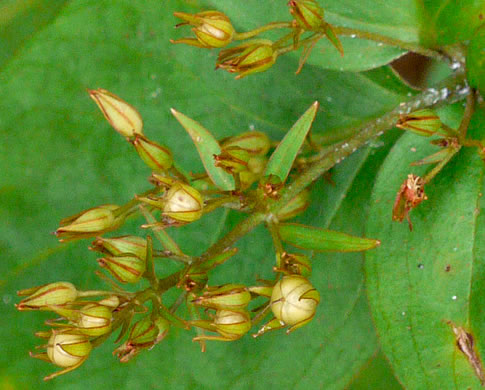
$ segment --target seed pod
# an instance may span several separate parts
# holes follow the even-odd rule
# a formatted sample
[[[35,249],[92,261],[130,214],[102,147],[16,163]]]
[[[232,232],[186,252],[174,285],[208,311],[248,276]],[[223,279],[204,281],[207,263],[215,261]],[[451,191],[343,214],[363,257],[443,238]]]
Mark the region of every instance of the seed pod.
[[[165,171],[171,168],[173,161],[172,152],[168,148],[148,139],[148,138],[138,134],[132,142],[139,156],[147,166],[153,170],[158,171]]]
[[[302,276],[298,275],[285,276],[274,286],[271,298],[271,308],[276,318],[281,322],[287,325],[299,327],[309,322],[314,316],[320,299],[318,291],[314,288],[308,280]]]
[[[238,46],[220,51],[216,65],[216,69],[223,69],[231,73],[238,73],[237,80],[250,74],[262,72],[270,68],[276,62],[277,56],[277,52],[274,50],[272,42],[268,40],[259,40],[255,41],[249,41]]]
[[[89,304],[82,308],[79,313],[79,319],[77,323],[77,330],[83,334],[90,336],[99,336],[110,332],[112,323],[112,312],[110,308],[106,306],[98,304]]]
[[[163,210],[163,214],[176,222],[185,223],[192,222],[200,218],[202,215],[203,202],[202,197],[199,192],[192,187],[182,183],[175,183],[167,192],[165,196]]]
[[[202,296],[198,297],[192,301],[196,305],[216,309],[236,310],[243,309],[248,305],[251,299],[251,296],[246,286],[234,284],[228,284],[223,286],[213,287],[208,287]]]
[[[144,259],[146,255],[146,239],[142,237],[130,235],[110,238],[99,237],[94,240],[91,247],[89,249],[114,256],[118,256],[128,254],[132,254],[142,259]]]
[[[52,363],[60,367],[70,367],[80,365],[90,354],[92,346],[87,336],[81,334],[61,333],[63,332],[52,331],[52,335],[48,341],[47,352],[48,357]]]
[[[197,38],[185,38],[177,40],[172,40],[171,42],[176,44],[181,43],[203,48],[220,48],[226,46],[232,42],[235,32],[235,30],[231,23],[229,18],[223,13],[216,11],[206,11],[195,14],[191,14],[180,12],[175,12],[173,15],[185,21],[175,26],[177,27],[188,25],[194,26],[192,30],[195,34]]]
[[[104,205],[89,209],[60,221],[60,226],[55,233],[57,237],[59,237],[61,242],[91,237],[94,236],[117,229],[124,221],[124,216],[116,217],[114,213],[120,206],[114,205]]]
[[[213,324],[218,333],[229,340],[236,340],[240,338],[248,332],[252,328],[251,319],[248,312],[244,310],[238,311],[222,310],[218,310]]]

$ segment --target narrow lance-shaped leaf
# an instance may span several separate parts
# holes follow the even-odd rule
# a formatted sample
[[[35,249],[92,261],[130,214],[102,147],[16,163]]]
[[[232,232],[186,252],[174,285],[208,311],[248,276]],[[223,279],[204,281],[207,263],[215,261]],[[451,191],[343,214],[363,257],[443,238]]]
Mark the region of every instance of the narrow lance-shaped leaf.
[[[319,104],[316,100],[306,112],[302,115],[285,136],[271,156],[266,168],[265,173],[266,176],[273,175],[277,176],[284,182],[288,176],[289,173],[301,147],[310,129],[316,114]]]
[[[221,168],[215,166],[214,159],[214,155],[219,155],[221,151],[220,145],[210,132],[197,122],[172,108],[171,112],[188,133],[196,146],[206,171],[210,178],[216,186],[225,191],[230,191],[235,189],[235,182],[233,176],[226,172]]]
[[[306,249],[321,251],[352,252],[372,249],[380,245],[380,241],[372,239],[364,238],[353,236],[340,232],[297,224],[280,224],[278,227],[279,233],[282,240],[296,247]]]

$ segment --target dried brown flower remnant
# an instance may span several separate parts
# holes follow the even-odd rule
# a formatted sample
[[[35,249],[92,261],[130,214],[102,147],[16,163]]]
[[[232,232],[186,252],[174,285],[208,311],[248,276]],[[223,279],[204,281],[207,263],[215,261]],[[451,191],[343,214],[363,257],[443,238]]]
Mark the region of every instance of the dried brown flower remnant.
[[[410,211],[418,206],[422,201],[428,199],[424,192],[424,183],[422,178],[413,174],[409,174],[407,178],[401,186],[399,190],[393,207],[392,220],[402,222],[405,217],[408,221],[411,232],[413,228],[409,215]]]

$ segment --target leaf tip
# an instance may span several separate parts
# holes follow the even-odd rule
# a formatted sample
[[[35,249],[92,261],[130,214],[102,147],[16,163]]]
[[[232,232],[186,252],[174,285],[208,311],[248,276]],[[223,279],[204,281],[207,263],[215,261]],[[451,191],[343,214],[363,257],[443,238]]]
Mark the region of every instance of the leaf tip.
[[[171,111],[172,115],[177,116],[178,113],[174,108],[170,108],[170,113]]]

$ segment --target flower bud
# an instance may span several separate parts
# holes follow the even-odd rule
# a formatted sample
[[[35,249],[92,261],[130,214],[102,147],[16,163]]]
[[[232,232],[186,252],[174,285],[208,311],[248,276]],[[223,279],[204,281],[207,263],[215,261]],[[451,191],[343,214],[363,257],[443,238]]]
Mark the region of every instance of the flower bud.
[[[80,334],[75,334],[58,332],[54,330],[48,342],[47,351],[47,356],[52,363],[60,367],[71,367],[82,364],[87,358],[91,352],[92,346],[87,336]]]
[[[236,340],[240,338],[244,335],[250,330],[252,325],[250,316],[248,312],[244,310],[239,311],[221,310],[217,310],[215,318],[213,324],[218,333],[225,338],[229,340]]]
[[[80,309],[79,314],[79,318],[76,324],[78,332],[90,336],[99,336],[111,332],[112,320],[112,312],[110,308],[106,306],[98,304],[89,304]]]
[[[280,195],[280,192],[284,185],[279,177],[275,175],[268,175],[270,176],[263,177],[260,181],[258,188],[260,195],[264,198],[279,199]]]
[[[293,16],[298,25],[305,30],[313,31],[317,30],[322,27],[323,23],[324,11],[320,6],[317,1],[313,0],[292,0],[288,2],[290,8],[290,12]]]
[[[268,161],[267,157],[261,156],[254,156],[249,159],[248,164],[248,170],[240,172],[240,178],[241,190],[245,190],[251,186],[254,183],[260,179]]]
[[[197,39],[193,38],[185,38],[177,40],[172,40],[171,42],[176,44],[181,43],[203,48],[220,48],[225,46],[232,42],[235,32],[235,30],[231,23],[229,18],[223,13],[216,11],[206,11],[195,14],[189,14],[181,12],[175,12],[173,15],[185,21],[175,26],[190,25],[195,27],[191,30],[195,33]]]
[[[242,285],[230,284],[216,287],[208,287],[201,297],[196,298],[192,302],[196,305],[216,309],[237,310],[245,308],[249,303],[251,299],[251,295],[246,287]]]
[[[78,297],[78,292],[73,284],[66,282],[57,282],[29,289],[22,290],[17,293],[20,296],[29,296],[16,305],[17,310],[50,310],[49,306],[56,305],[64,305],[73,302]]]
[[[134,324],[129,336],[128,343],[133,346],[140,347],[144,348],[153,345],[160,331],[156,323],[151,320],[150,316],[148,316]]]
[[[421,109],[423,110],[416,111],[412,113],[401,116],[396,125],[396,127],[407,130],[419,135],[428,137],[434,134],[440,130],[442,124],[440,118],[433,110],[429,109]]]
[[[120,282],[123,283],[135,283],[140,280],[146,269],[146,261],[139,258],[139,257],[132,255],[125,255],[121,256],[107,256],[98,260],[99,265],[104,268]]]
[[[136,135],[142,135],[143,122],[141,117],[137,110],[132,106],[117,96],[104,89],[99,89],[95,90],[88,90],[90,96],[96,103],[111,126],[122,135],[128,138],[134,137]]]
[[[278,220],[282,221],[290,219],[295,217],[301,214],[309,207],[310,203],[310,195],[309,191],[305,189],[288,202],[277,214]]]
[[[271,142],[269,138],[265,133],[257,131],[249,131],[236,136],[230,137],[222,141],[221,148],[224,149],[231,147],[238,147],[247,151],[249,154],[254,155],[262,156],[266,154],[270,148]]]
[[[238,147],[228,147],[222,149],[222,152],[218,155],[214,155],[215,166],[220,167],[230,174],[238,173],[244,171],[248,170],[248,162],[250,155],[247,151]]]
[[[192,187],[182,183],[175,183],[167,192],[165,196],[165,202],[163,208],[163,215],[168,217],[175,222],[185,223],[192,222],[198,219],[202,216],[203,201],[200,193]]]
[[[299,327],[309,322],[314,316],[316,311],[316,307],[320,301],[320,297],[318,292],[307,279],[299,275],[284,276],[274,287],[271,299],[271,308],[275,317],[286,325]]]
[[[158,171],[164,171],[170,169],[173,163],[173,159],[171,151],[167,148],[153,141],[152,141],[141,135],[137,135],[132,142],[138,154],[145,164],[153,170]]]
[[[124,216],[115,217],[114,211],[120,207],[116,205],[103,205],[89,209],[71,217],[61,220],[60,226],[55,233],[57,237],[59,237],[61,242],[91,237],[100,234],[117,229],[124,221]]]
[[[132,254],[142,259],[144,259],[146,255],[146,239],[142,237],[130,235],[111,238],[98,237],[92,243],[91,250],[115,256],[118,256],[128,254]]]
[[[221,68],[231,73],[238,73],[237,80],[251,74],[264,71],[270,68],[276,62],[277,56],[277,52],[273,49],[272,42],[267,40],[260,40],[256,41],[250,41],[235,47],[220,51],[215,69]]]
[[[422,201],[428,199],[424,192],[424,183],[422,178],[413,174],[409,174],[407,178],[401,186],[397,194],[392,212],[392,220],[402,222],[404,218],[407,218],[410,230],[412,230],[412,224],[409,217],[409,212],[418,206]]]

